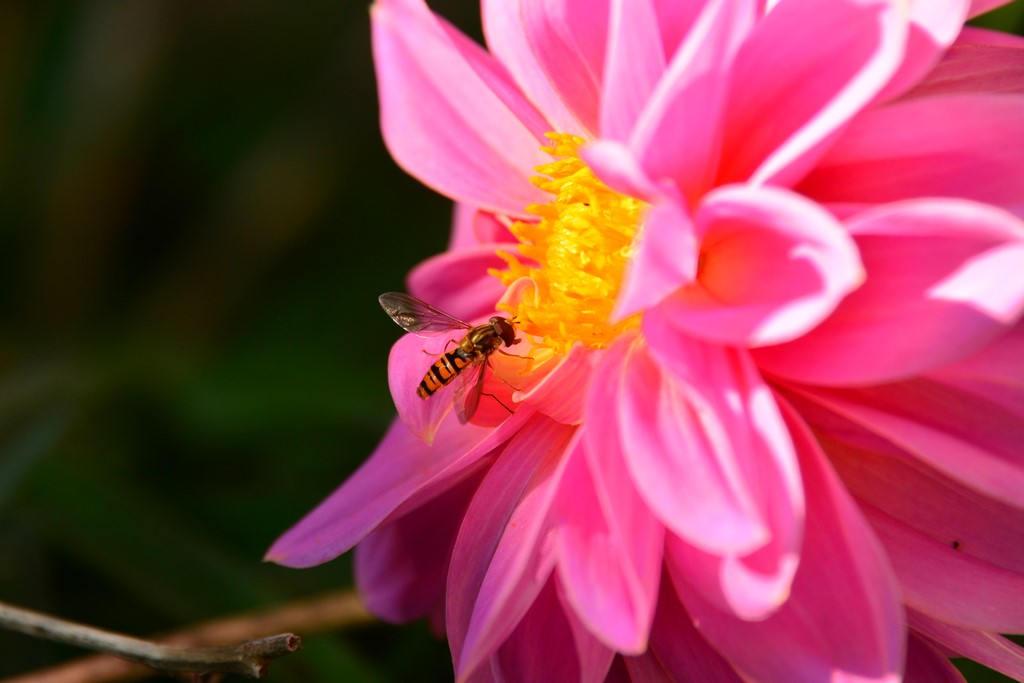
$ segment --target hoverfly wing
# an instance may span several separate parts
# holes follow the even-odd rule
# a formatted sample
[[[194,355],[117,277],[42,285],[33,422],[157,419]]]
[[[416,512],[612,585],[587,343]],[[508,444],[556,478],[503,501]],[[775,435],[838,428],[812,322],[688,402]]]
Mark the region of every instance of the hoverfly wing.
[[[412,333],[431,332],[437,332],[455,329],[471,329],[471,325],[415,297],[403,293],[389,292],[379,296],[379,301],[382,307],[392,320],[405,330]]]
[[[469,368],[456,380],[459,384],[455,387],[453,400],[456,414],[461,424],[465,424],[469,422],[478,408],[484,384],[484,371],[487,363],[481,360],[475,367]]]

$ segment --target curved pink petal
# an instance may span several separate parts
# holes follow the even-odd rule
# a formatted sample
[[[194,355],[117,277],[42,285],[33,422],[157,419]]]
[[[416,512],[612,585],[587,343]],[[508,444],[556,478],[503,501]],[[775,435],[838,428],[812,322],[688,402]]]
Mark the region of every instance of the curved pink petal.
[[[753,352],[760,367],[783,377],[813,384],[842,385],[874,383],[898,380],[967,356],[1012,326],[1024,308],[1024,222],[1007,212],[972,202],[937,199],[898,203],[859,214],[847,224],[856,241],[868,276],[865,285],[847,297],[827,321],[804,336],[788,344],[758,349]]]
[[[942,543],[877,510],[865,507],[865,514],[884,545],[902,589],[904,603],[909,607],[943,622],[971,629],[996,632],[1017,633],[1024,631],[1024,574],[1009,571],[959,552],[959,546]],[[1021,536],[1018,530],[1016,541],[1020,542]]]
[[[907,683],[967,683],[957,668],[929,642],[912,633],[908,640],[906,668],[903,681]]]
[[[482,482],[468,509],[453,551],[448,577],[446,625],[458,680],[462,681],[488,659],[512,632],[545,584],[555,559],[552,549],[545,542],[545,534],[551,526],[551,510],[563,471],[563,454],[575,430],[538,415],[527,423],[509,443]]]
[[[997,404],[984,402],[969,394],[942,391],[938,384],[904,382],[877,389],[813,391],[813,400],[866,431],[889,442],[889,448],[904,451],[915,459],[974,489],[989,498],[1011,507],[1021,507],[1024,500],[1024,472],[1019,445],[1024,437],[1024,426],[1015,414],[1000,409]]]
[[[621,290],[612,316],[613,320],[621,320],[641,311],[655,306],[681,287],[692,282],[697,273],[698,261],[697,235],[692,222],[684,207],[675,201],[667,200],[648,209],[639,233],[632,247],[634,253],[623,279]]]
[[[716,388],[699,376],[695,382],[682,381],[660,365],[643,343],[614,345],[595,371],[595,377],[620,378],[618,406],[595,401],[587,418],[597,423],[618,421],[621,433],[630,435],[628,442],[621,443],[633,480],[653,511],[670,530],[712,553],[758,548],[768,540],[769,531],[758,510],[743,468],[737,459],[743,456],[730,441],[731,416],[716,414],[716,396],[704,396],[700,390]],[[683,346],[680,363],[702,369],[701,354],[717,366],[711,372],[723,372],[725,351],[691,342],[691,350]]]
[[[669,535],[666,540],[666,563],[672,576],[682,579],[720,609],[744,619],[763,619],[786,601],[799,560],[804,512],[802,491],[794,455],[786,428],[770,393],[748,362],[737,353],[723,352],[721,359],[690,357],[684,362],[691,368],[702,367],[710,372],[703,378],[694,373],[683,383],[700,387],[699,381],[716,377],[718,390],[721,395],[701,405],[695,402],[694,412],[707,424],[717,411],[722,422],[713,431],[724,433],[731,443],[717,445],[716,454],[723,465],[738,466],[743,485],[750,489],[754,510],[750,513],[751,521],[764,526],[764,540],[748,548],[702,549],[690,539]],[[693,504],[686,501],[686,491],[680,491],[678,506],[689,512]],[[652,468],[651,477],[667,475],[663,467]],[[709,535],[718,532],[709,517],[705,522]],[[681,460],[681,452],[667,454],[667,460]],[[698,480],[695,485],[713,486],[718,483]],[[672,402],[673,398],[661,392],[659,400]]]
[[[911,0],[907,3],[910,22],[903,59],[899,69],[879,96],[879,100],[889,99],[896,96],[914,85],[926,76],[945,51],[956,39],[964,23],[970,2],[966,0]]]
[[[466,508],[482,477],[482,472],[469,477],[441,495],[403,516],[379,527],[360,542],[355,548],[354,565],[355,582],[365,607],[383,620],[399,623],[423,617],[433,608],[442,604],[452,548]]]
[[[519,75],[531,77],[525,87],[531,94],[536,91],[544,97],[543,109],[553,109],[546,103],[551,92],[529,86],[537,83],[537,75],[532,65],[536,66],[576,122],[576,126],[561,130],[590,138],[599,129],[601,92],[609,27],[609,0],[512,0],[508,9],[489,7],[508,0],[491,0],[485,9],[514,22],[511,26],[497,27],[493,20],[489,21],[488,39],[504,60],[519,67]],[[502,35],[507,32],[523,30],[523,37]],[[512,55],[512,50],[522,50],[525,41],[526,55]]]
[[[388,364],[388,379],[391,395],[400,419],[417,436],[429,445],[433,442],[440,427],[445,421],[451,422],[454,418],[454,382],[427,398],[420,397],[417,392],[418,386],[435,361],[465,334],[465,330],[452,330],[450,334],[440,334],[429,337],[406,333],[392,346]]]
[[[673,681],[691,681],[705,683],[740,683],[741,679],[730,663],[705,640],[682,605],[671,581],[666,580],[662,583],[651,641],[651,652],[667,671],[671,673]]]
[[[674,198],[678,197],[678,192],[664,182],[659,183],[646,172],[627,145],[613,140],[598,140],[583,148],[582,157],[600,179],[610,188],[616,191],[650,203],[657,203],[668,197]]]
[[[869,443],[868,448],[891,454],[909,454],[915,461],[940,472],[991,500],[1011,508],[1024,508],[1024,470],[1020,445],[1024,440],[1024,424],[1015,413],[1008,411],[997,404],[983,401],[972,395],[943,389],[942,385],[924,381],[909,381],[880,387],[851,390],[791,388],[854,425],[856,429],[876,437],[881,443]],[[1001,554],[1003,561],[1019,562],[1020,549],[1014,548],[1009,555]],[[992,514],[982,506],[976,512],[987,519]],[[958,526],[976,529],[982,520],[972,520],[972,527]],[[1020,572],[1019,564],[1010,564],[1010,568]]]
[[[544,115],[553,131],[566,131],[581,134],[583,129],[544,72],[543,67],[534,54],[523,28],[522,5],[532,0],[482,0],[481,7],[484,33],[490,50],[508,70],[526,96]]]
[[[499,648],[492,659],[492,666],[496,672],[496,678],[504,683],[534,683],[540,681],[581,681],[581,672],[579,660],[575,655],[574,634],[557,596],[556,581],[552,576],[547,582],[513,632]]]
[[[524,381],[514,396],[515,402],[527,405],[538,412],[564,424],[579,424],[584,421],[586,389],[591,380],[594,352],[581,344],[575,344],[567,354],[550,360],[546,364],[554,367],[534,370]],[[517,381],[519,377],[513,377],[511,381]]]
[[[757,24],[738,53],[732,73],[731,91],[727,107],[721,167],[717,184],[751,179],[759,183],[791,185],[811,168],[824,150],[824,143],[878,94],[901,64],[908,24],[902,8],[889,0],[834,0],[825,4],[817,0],[787,0],[776,5]]]
[[[697,233],[703,237],[696,282],[679,290],[650,315],[664,316],[672,326],[692,336],[712,342],[742,346],[759,346],[792,339],[815,327],[833,311],[843,297],[860,284],[863,274],[855,245],[841,225],[822,208],[789,191],[771,187],[731,186],[713,191],[700,206],[694,218]]]
[[[970,17],[974,17],[1004,5],[1008,4],[1013,0],[972,0],[969,15]]]
[[[656,603],[662,563],[663,527],[653,517],[631,482],[625,465],[615,422],[588,419],[583,439],[575,451],[570,453],[560,495],[561,523],[559,534],[559,575],[566,599],[580,619],[592,633],[608,646],[621,653],[637,654],[645,650]],[[595,403],[601,403],[603,410],[613,409],[618,388],[615,382],[593,382],[588,397],[588,416],[593,416]]]
[[[1003,411],[1014,413],[1024,421],[1024,363],[1019,362],[1024,356],[1024,322],[1019,322],[1012,330],[984,348],[979,352],[954,364],[943,367],[929,374],[929,378],[963,394],[972,395],[997,406]]]
[[[736,51],[753,24],[755,7],[751,0],[711,0],[705,4],[670,61],[667,71],[652,93],[636,124],[636,128],[630,139],[630,146],[648,174],[657,180],[672,179],[690,201],[694,201],[707,189],[717,169],[722,133],[722,115],[729,86],[729,74]],[[699,3],[678,3],[695,6]]]
[[[558,574],[567,602],[588,630],[608,647],[625,654],[637,654],[645,651],[656,598],[661,558],[661,526],[652,519],[634,492],[630,492],[633,510],[603,510],[598,485],[582,449],[578,448],[570,457],[562,484],[559,532],[557,538]],[[613,513],[640,515],[640,521],[614,519]],[[626,535],[633,531],[641,532],[639,538]],[[618,485],[629,487],[628,480]]]
[[[390,152],[402,167],[430,187],[454,199],[511,215],[522,215],[528,204],[545,201],[543,193],[528,181],[533,168],[546,160],[539,148],[546,125],[490,56],[442,22],[419,0],[379,0],[373,7],[373,42],[380,101],[382,133]]]
[[[506,263],[496,254],[497,250],[508,245],[494,244],[484,244],[457,250],[449,250],[422,262],[412,269],[407,278],[408,291],[413,295],[463,320],[472,321],[494,314],[496,303],[506,290],[497,279],[488,273],[489,268],[506,268]]]
[[[680,537],[688,553],[669,565],[689,572],[719,599],[720,606],[746,615],[770,612],[784,599],[799,550],[803,517],[803,496],[792,446],[771,394],[743,352],[710,346],[684,337],[673,337],[649,325],[644,326],[654,354],[638,343],[621,362],[611,356],[607,372],[598,371],[595,376],[614,376],[615,362],[621,363],[622,382],[619,411],[623,434],[622,445],[633,480],[650,507],[668,529]],[[594,420],[612,420],[599,414],[600,403],[594,403]]]
[[[662,663],[650,652],[646,652],[639,655],[631,656],[623,656],[615,661],[611,674],[605,683],[678,683],[666,669]],[[617,669],[621,665],[624,671]]]
[[[604,683],[616,654],[616,653],[601,642],[580,619],[566,598],[564,590],[560,582],[556,581],[557,593],[564,614],[568,621],[573,634],[573,639],[580,666],[580,683]]]
[[[484,244],[503,243],[516,243],[516,238],[512,235],[506,222],[502,222],[496,215],[490,212],[484,211],[470,205],[456,202],[454,206],[452,228],[448,248],[452,251],[476,247]]]
[[[830,411],[811,393],[804,395],[788,392],[787,396],[812,428],[848,490],[864,505],[878,510],[960,554],[1024,576],[1024,548],[1019,541],[1024,524],[1024,499],[1014,505],[994,500],[983,492],[938,472],[928,463],[921,463],[909,452]],[[981,403],[979,408],[958,416],[961,429],[981,432],[994,429],[987,417],[1001,413],[998,407]],[[936,395],[936,402],[946,402],[953,394],[930,383],[919,382],[916,395]],[[918,402],[910,391],[903,390],[894,395],[889,405]],[[952,418],[958,406],[971,397],[962,397],[952,403],[952,410],[935,415],[936,423]],[[928,417],[932,403],[923,405],[918,413]]]
[[[704,4],[700,2],[681,2],[677,0],[653,0],[658,20],[658,25],[661,32],[661,43],[665,51],[666,58],[670,58],[676,51],[681,43],[691,30],[697,18],[704,8]]]
[[[807,519],[803,553],[789,599],[780,609],[762,621],[745,621],[724,613],[698,592],[679,585],[679,595],[701,632],[724,657],[751,679],[766,683],[819,680],[897,683],[901,679],[905,626],[899,591],[881,547],[833,472],[811,435],[790,410],[784,410],[800,461],[807,501]]]
[[[997,46],[1019,48],[1024,47],[1024,37],[1010,33],[973,26],[964,26],[959,34],[953,47]]]
[[[1010,46],[998,45],[955,45],[946,52],[943,58],[931,71],[926,79],[904,95],[904,99],[945,95],[966,94],[985,95],[1014,94],[1019,95],[1024,94],[1024,42]]]
[[[1024,206],[1024,128],[1019,122],[1024,118],[1024,97],[1007,95],[953,95],[920,97],[882,107],[861,116],[849,127],[810,175],[799,184],[798,191],[821,202],[874,204],[921,197],[958,197],[1015,209]]]
[[[912,610],[908,610],[908,622],[912,629],[954,652],[958,656],[970,658],[1016,680],[1024,680],[1024,648],[997,634],[965,629],[937,621]]]
[[[602,137],[622,141],[627,139],[639,114],[665,69],[666,59],[653,0],[610,0],[610,20],[603,88],[601,92],[600,133]]]
[[[509,420],[497,429],[478,428],[471,425],[460,425],[453,419],[443,424],[437,435],[437,447],[431,447],[410,432],[404,424],[396,420],[379,446],[367,461],[335,491],[276,541],[267,553],[265,560],[292,567],[311,567],[333,559],[351,548],[385,519],[406,500],[421,490],[436,486],[447,480],[459,481],[458,476],[513,435],[518,430],[528,411],[522,411],[521,418]]]

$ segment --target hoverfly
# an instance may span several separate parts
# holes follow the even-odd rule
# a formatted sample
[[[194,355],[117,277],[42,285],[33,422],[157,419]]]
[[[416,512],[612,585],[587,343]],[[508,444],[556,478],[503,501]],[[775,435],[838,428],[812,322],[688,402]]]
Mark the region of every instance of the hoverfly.
[[[459,421],[464,424],[470,420],[478,407],[483,388],[484,368],[488,366],[490,356],[504,346],[509,347],[522,341],[516,337],[513,322],[506,317],[492,316],[486,324],[473,326],[415,297],[403,293],[390,292],[380,295],[379,302],[391,319],[406,331],[416,334],[454,330],[468,330],[461,340],[449,340],[456,345],[452,350],[446,350],[437,358],[422,378],[416,393],[425,400],[449,384],[454,384],[454,404]]]

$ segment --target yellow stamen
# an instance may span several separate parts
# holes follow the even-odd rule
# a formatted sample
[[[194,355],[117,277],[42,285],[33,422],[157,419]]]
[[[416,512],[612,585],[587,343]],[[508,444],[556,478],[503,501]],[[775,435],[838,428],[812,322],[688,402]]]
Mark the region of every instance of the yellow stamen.
[[[548,133],[552,146],[541,148],[554,157],[555,161],[535,168],[543,176],[533,177],[534,184],[555,197],[550,203],[530,206],[526,209],[540,219],[536,222],[516,222],[510,228],[520,242],[518,253],[498,252],[508,264],[508,269],[491,271],[506,287],[521,278],[530,278],[536,290],[503,308],[515,317],[519,330],[533,338],[534,346],[564,354],[577,341],[591,348],[603,348],[622,332],[639,325],[639,314],[613,324],[610,319],[628,262],[644,202],[612,191],[600,181],[578,155],[583,140],[573,135]]]

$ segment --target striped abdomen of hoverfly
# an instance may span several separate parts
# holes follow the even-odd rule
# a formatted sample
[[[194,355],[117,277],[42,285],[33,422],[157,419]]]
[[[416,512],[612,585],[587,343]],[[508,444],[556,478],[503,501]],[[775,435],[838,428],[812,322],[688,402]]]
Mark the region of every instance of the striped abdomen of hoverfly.
[[[495,316],[488,323],[472,328],[453,350],[444,353],[434,362],[421,381],[417,389],[417,394],[422,398],[427,398],[443,387],[451,383],[467,367],[479,365],[486,362],[488,357],[503,344],[510,345],[515,342],[513,328],[507,319]]]

